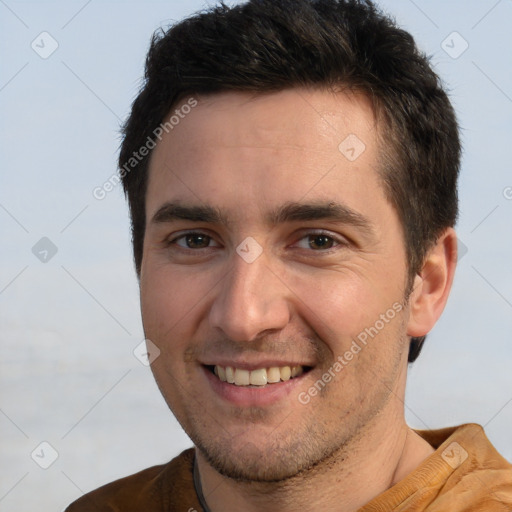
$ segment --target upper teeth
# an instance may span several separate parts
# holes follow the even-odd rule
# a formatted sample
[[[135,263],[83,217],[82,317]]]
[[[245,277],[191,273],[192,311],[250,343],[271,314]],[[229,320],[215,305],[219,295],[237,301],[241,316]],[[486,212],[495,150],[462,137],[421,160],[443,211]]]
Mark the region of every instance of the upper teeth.
[[[245,369],[235,368],[229,366],[225,367],[217,365],[214,368],[214,373],[218,376],[221,381],[226,382],[240,386],[247,386],[252,385],[259,386],[263,386],[269,383],[276,383],[282,381],[286,381],[303,373],[303,366],[291,366],[263,368],[250,371]]]

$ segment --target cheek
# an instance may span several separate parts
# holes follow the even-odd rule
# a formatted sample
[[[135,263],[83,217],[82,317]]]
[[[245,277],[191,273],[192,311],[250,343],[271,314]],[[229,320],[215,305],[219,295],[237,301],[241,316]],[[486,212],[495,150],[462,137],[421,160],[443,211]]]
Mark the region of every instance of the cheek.
[[[297,298],[296,305],[299,316],[303,318],[326,344],[334,357],[344,353],[352,344],[354,340],[359,340],[361,346],[366,347],[365,342],[387,339],[396,340],[398,332],[402,329],[404,309],[401,303],[403,298],[398,287],[394,290],[386,289],[386,281],[382,282],[377,279],[370,279],[354,272],[330,272],[322,276],[310,276],[296,280],[294,291]]]
[[[326,340],[337,338],[349,338],[358,334],[359,330],[365,326],[374,315],[373,310],[379,309],[372,303],[375,299],[372,295],[370,286],[363,286],[362,282],[354,278],[350,279],[332,272],[319,279],[318,276],[301,279],[294,289],[298,298],[297,303],[301,316],[312,326],[319,336]]]
[[[193,337],[203,309],[203,299],[207,294],[198,278],[173,269],[168,266],[148,265],[141,274],[140,286],[141,294],[141,308],[145,337],[153,342],[161,352],[151,365],[152,372],[163,395],[173,411],[183,415],[186,409],[183,384],[193,370],[194,352],[195,348],[190,341]]]
[[[197,314],[201,306],[201,300],[207,295],[207,290],[197,288],[202,287],[198,281],[183,273],[162,267],[154,267],[149,271],[141,273],[141,306],[143,322],[146,335],[150,340],[153,335],[155,343],[160,344],[173,337],[182,338],[178,334],[183,332]]]

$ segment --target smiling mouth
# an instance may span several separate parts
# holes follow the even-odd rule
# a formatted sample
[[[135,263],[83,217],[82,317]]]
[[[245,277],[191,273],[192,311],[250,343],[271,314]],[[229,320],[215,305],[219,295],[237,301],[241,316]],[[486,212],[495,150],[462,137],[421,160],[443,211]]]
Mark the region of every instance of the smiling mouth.
[[[213,366],[206,366],[219,380],[236,386],[253,387],[262,387],[271,384],[275,384],[289,380],[301,376],[312,368],[304,366],[285,366],[279,367],[261,368],[253,370],[249,370],[227,366],[225,367],[217,365]]]

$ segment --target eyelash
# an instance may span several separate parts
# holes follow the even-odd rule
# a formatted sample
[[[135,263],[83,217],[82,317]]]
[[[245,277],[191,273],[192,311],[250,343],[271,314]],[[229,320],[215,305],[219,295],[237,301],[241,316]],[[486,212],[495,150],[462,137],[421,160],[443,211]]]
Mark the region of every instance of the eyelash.
[[[317,250],[302,248],[309,252],[315,252],[327,254],[349,245],[348,239],[340,236],[335,236],[331,233],[324,230],[314,230],[306,233],[293,243],[295,244],[309,237],[317,237],[324,236],[329,239],[335,244],[334,246],[324,250],[321,249]],[[213,237],[207,233],[200,231],[188,231],[168,240],[165,242],[167,247],[176,246],[181,250],[186,251],[198,251],[202,249],[210,249],[215,248],[210,246],[203,248],[195,249],[178,245],[177,241],[184,239],[189,236],[193,236],[193,235],[206,237],[211,241],[215,241]]]

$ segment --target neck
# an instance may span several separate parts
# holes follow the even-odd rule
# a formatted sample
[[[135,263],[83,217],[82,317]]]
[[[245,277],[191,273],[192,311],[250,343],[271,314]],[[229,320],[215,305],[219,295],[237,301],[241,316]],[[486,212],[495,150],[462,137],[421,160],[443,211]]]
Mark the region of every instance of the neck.
[[[387,428],[383,428],[382,423],[378,422],[378,428],[367,426],[364,432],[348,446],[341,448],[332,456],[312,468],[282,482],[238,482],[222,475],[212,468],[196,448],[196,454],[201,483],[205,499],[211,512],[233,512],[241,510],[249,512],[279,507],[280,512],[312,512],[321,509],[348,512],[355,511],[404,478],[434,451],[432,447],[406,425],[402,415],[401,422],[386,422]]]

